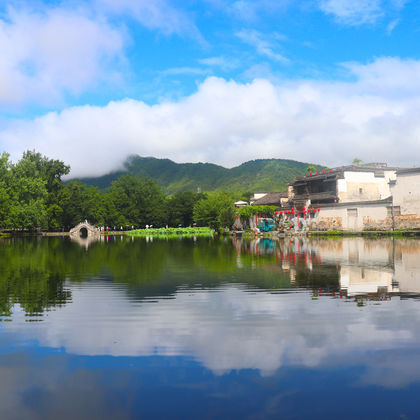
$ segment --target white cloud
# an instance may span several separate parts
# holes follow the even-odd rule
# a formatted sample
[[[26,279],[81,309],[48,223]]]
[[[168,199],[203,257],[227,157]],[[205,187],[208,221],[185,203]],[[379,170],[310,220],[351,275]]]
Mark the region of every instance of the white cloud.
[[[319,8],[325,13],[333,16],[341,23],[350,25],[373,24],[379,19],[390,12],[397,12],[404,8],[409,0],[318,0]],[[398,23],[399,19],[394,19],[388,26],[388,31],[391,32],[393,28]]]
[[[292,0],[238,0],[234,1],[224,0],[204,0],[213,7],[228,14],[237,19],[247,21],[253,21],[259,19],[264,15],[276,13],[284,11],[293,3]]]
[[[410,0],[390,0],[390,3],[393,8],[398,9],[403,9],[405,6]]]
[[[401,19],[394,19],[387,25],[386,30],[386,31],[389,36],[398,24],[399,24],[400,20]]]
[[[274,51],[276,45],[268,40],[264,35],[259,32],[255,30],[242,30],[238,32],[237,31],[236,36],[244,42],[254,47],[258,54],[265,56],[272,60],[288,64],[289,60],[281,54]]]
[[[121,33],[111,27],[105,22],[92,20],[81,13],[55,9],[49,10],[45,13],[36,13],[22,10],[9,10],[6,20],[0,20],[0,106],[30,102],[35,102],[39,104],[50,105],[61,101],[67,93],[77,95],[106,78],[108,81],[114,77],[115,73],[105,71],[109,63],[122,56],[123,38]]]
[[[165,75],[208,75],[211,73],[209,69],[202,68],[196,67],[173,67],[175,68],[171,68],[161,71],[160,74]]]
[[[0,145],[17,160],[24,149],[35,149],[51,157],[59,158],[70,164],[74,176],[103,174],[120,166],[127,155],[135,153],[144,156],[167,157],[179,162],[207,161],[232,166],[251,159],[277,157],[324,164],[331,166],[347,163],[357,156],[366,161],[387,161],[392,164],[413,165],[420,154],[420,78],[420,61],[384,58],[365,65],[355,63],[345,64],[354,80],[343,82],[300,80],[271,82],[261,79],[245,84],[213,77],[206,79],[198,88],[197,92],[178,101],[169,101],[151,106],[132,99],[110,103],[105,106],[82,106],[69,108],[59,113],[53,112],[32,120],[23,121],[19,120],[0,132]]]
[[[334,16],[340,21],[347,24],[351,24],[355,25],[369,23],[374,23],[379,17],[383,15],[382,4],[382,0],[319,0],[319,6],[322,11],[326,13]]]
[[[238,60],[234,58],[228,58],[221,56],[217,56],[215,57],[210,57],[198,60],[200,64],[211,67],[215,67],[219,68],[223,71],[227,71],[232,70],[238,67],[239,67],[240,64]]]
[[[173,7],[167,0],[117,0],[95,0],[101,12],[111,13],[115,15],[119,14],[131,17],[137,21],[142,25],[150,29],[156,29],[168,35],[174,34],[181,35],[187,35],[195,38],[201,42],[205,42],[200,32],[196,26],[192,18],[186,13],[180,9]]]
[[[420,60],[409,59],[403,60],[397,58],[387,57],[383,57],[372,62],[367,65],[363,65],[359,63],[344,63],[343,65],[349,69],[353,75],[357,77],[358,81],[357,85],[360,91],[364,92],[364,94],[392,100],[416,99],[420,93],[420,81],[418,77],[420,70]]]

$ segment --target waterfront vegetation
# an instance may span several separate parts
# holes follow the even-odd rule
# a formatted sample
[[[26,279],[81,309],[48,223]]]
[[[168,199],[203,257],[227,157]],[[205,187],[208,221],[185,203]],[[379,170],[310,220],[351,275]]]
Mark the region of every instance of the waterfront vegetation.
[[[231,227],[234,222],[236,215],[233,203],[240,199],[249,199],[249,192],[239,193],[216,192],[204,193],[189,191],[177,192],[171,195],[165,195],[153,179],[129,175],[123,175],[113,181],[110,187],[101,191],[97,187],[89,186],[78,180],[65,182],[61,179],[70,172],[70,167],[63,162],[50,159],[34,151],[27,151],[17,163],[12,163],[7,153],[0,154],[0,229],[7,231],[31,232],[37,230],[66,231],[86,219],[93,225],[109,227],[110,230],[144,229],[147,225],[156,228],[170,227],[174,228],[196,226],[201,227],[206,226],[216,231]]]
[[[200,236],[204,237],[208,237],[212,236],[212,230],[208,227],[187,227],[185,228],[179,227],[175,228],[158,228],[144,229],[140,229],[129,231],[124,232],[127,236],[146,237],[196,237]]]

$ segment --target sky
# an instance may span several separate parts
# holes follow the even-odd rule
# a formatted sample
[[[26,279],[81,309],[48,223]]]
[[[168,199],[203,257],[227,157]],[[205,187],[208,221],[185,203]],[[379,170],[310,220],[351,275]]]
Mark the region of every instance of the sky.
[[[366,162],[387,162],[391,165],[420,166],[420,2],[415,0],[49,0],[0,0],[0,150],[8,153],[16,162],[28,148],[71,165],[71,176],[97,176],[118,169],[130,154],[172,159],[177,162],[210,162],[232,167],[249,160],[264,158],[282,158],[333,166],[348,164],[356,157]]]

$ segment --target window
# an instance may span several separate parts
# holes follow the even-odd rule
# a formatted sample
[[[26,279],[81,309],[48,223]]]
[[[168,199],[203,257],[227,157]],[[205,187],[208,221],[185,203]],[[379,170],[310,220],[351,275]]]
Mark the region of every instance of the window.
[[[363,189],[361,188],[359,188],[359,194],[362,195],[363,193]]]
[[[347,209],[347,214],[350,218],[350,216],[356,217],[358,216],[358,212],[357,208],[353,208],[355,209]]]
[[[401,215],[401,211],[400,206],[396,206],[392,207],[393,206],[388,206],[387,209],[387,217],[398,216],[400,216]]]

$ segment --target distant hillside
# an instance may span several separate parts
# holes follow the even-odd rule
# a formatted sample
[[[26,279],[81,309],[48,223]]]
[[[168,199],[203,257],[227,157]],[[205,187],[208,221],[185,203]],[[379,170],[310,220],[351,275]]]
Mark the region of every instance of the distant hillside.
[[[255,192],[280,191],[286,189],[289,182],[293,181],[294,177],[303,175],[307,167],[313,164],[281,159],[260,159],[246,162],[232,169],[228,169],[218,165],[207,163],[187,163],[179,164],[167,159],[160,159],[148,157],[131,156],[125,164],[123,170],[94,178],[81,178],[81,182],[104,189],[110,186],[112,181],[124,174],[130,174],[144,178],[153,178],[162,188],[164,192],[169,194],[179,191],[191,190],[196,191],[199,187],[202,192],[219,190],[244,192],[249,191]],[[320,170],[324,167],[317,165]]]

